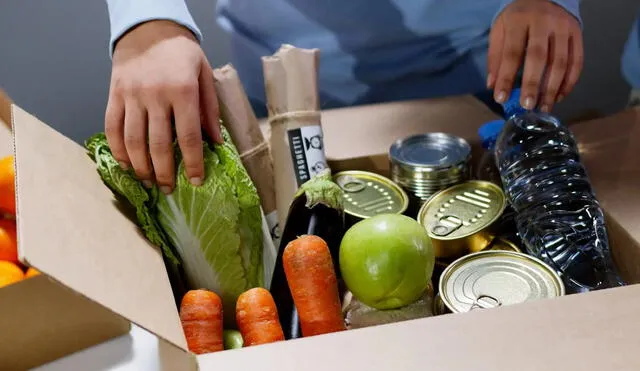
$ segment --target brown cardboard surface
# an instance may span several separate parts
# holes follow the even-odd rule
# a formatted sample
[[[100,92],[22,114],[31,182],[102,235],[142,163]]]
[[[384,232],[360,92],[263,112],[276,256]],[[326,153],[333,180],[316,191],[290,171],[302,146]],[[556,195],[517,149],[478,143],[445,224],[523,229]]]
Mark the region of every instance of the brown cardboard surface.
[[[491,371],[598,370],[635,371],[640,370],[640,358],[637,350],[640,345],[640,323],[637,319],[640,308],[640,285],[604,291],[462,314],[453,314],[302,339],[207,355],[199,357],[200,369],[208,371],[227,369],[248,370],[258,367],[264,371],[315,371],[326,370],[381,371],[398,370],[407,371],[444,370],[451,371],[484,370]]]
[[[55,360],[72,352],[92,346],[128,332],[130,327],[129,322],[105,308],[54,282],[45,276],[38,276],[0,289],[0,369],[7,371],[14,370],[25,370]]]
[[[69,288],[180,347],[186,348],[186,343],[180,324],[168,278],[160,251],[147,242],[134,224],[119,210],[109,189],[103,185],[92,163],[82,147],[63,136],[15,105],[12,110],[16,152],[19,255],[23,261],[35,267]]]
[[[614,259],[625,279],[632,283],[640,283],[640,194],[637,189],[640,182],[640,118],[640,109],[630,109],[612,116],[580,123],[571,127],[580,144],[582,160],[585,164],[598,198],[606,212],[610,243],[614,254]]]

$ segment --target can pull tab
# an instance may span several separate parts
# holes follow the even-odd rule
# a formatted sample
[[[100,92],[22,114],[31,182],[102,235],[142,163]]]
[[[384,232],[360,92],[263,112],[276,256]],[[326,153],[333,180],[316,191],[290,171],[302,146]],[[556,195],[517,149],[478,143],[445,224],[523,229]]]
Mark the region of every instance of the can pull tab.
[[[432,233],[437,236],[446,236],[450,234],[455,231],[462,226],[463,223],[461,219],[455,216],[447,215],[449,216],[444,216],[438,219],[436,223],[432,225],[431,230]]]
[[[498,299],[488,295],[479,295],[474,301],[470,309],[470,310],[479,309],[488,309],[498,307],[502,305],[502,304]]]
[[[366,186],[365,182],[355,177],[350,176],[346,176],[338,179],[337,183],[344,192],[351,193],[356,193],[365,190]]]

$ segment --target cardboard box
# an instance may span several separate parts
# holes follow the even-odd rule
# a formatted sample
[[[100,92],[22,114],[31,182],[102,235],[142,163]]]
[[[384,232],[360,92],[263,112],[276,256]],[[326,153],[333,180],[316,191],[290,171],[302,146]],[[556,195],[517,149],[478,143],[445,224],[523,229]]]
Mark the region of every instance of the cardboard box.
[[[41,275],[0,289],[0,370],[25,370],[48,362],[128,332],[130,323],[107,308],[68,288],[54,279]],[[43,205],[30,204],[26,207],[22,199],[18,219],[29,218],[24,227],[19,226],[19,247],[22,261],[29,264],[33,263],[45,273],[51,274],[50,265],[59,265],[61,270],[74,270],[76,265],[83,265],[90,269],[94,262],[90,259],[82,260],[74,253],[61,250],[57,236],[62,230],[48,229],[44,234],[32,235],[32,223],[57,217],[56,212]],[[63,207],[64,198],[73,194],[65,194],[64,184],[55,182],[45,173],[40,174],[29,162],[35,157],[43,164],[52,161],[58,161],[63,165],[60,157],[45,161],[36,142],[26,143],[20,139],[20,157],[19,166],[23,171],[20,183],[30,182],[32,186],[25,188],[39,189],[40,197],[57,198],[58,207]],[[11,102],[0,89],[0,158],[13,153],[13,139],[9,127]],[[67,224],[71,230],[82,226],[77,218],[58,220],[58,225]],[[91,248],[87,241],[76,240],[75,248]],[[18,121],[23,122],[22,110],[13,105],[18,114]],[[47,259],[47,264],[39,264],[40,259]],[[33,251],[40,251],[34,255],[28,253]],[[65,151],[61,148],[60,153],[64,156]]]
[[[249,370],[254,369],[280,371],[319,370],[489,370],[493,371],[534,370],[640,370],[637,348],[640,343],[640,285],[463,314],[454,314],[199,356],[188,353],[160,251],[145,240],[136,227],[118,208],[111,193],[102,183],[83,149],[14,105],[12,107],[17,165],[20,253],[22,258],[77,293],[88,302],[94,302],[154,333],[172,345],[162,348],[166,370]],[[441,100],[410,102],[328,111],[323,118],[327,154],[335,170],[355,167],[385,172],[387,146],[394,140],[413,133],[432,131],[447,131],[474,140],[478,125],[494,116],[469,96]],[[585,157],[609,217],[611,240],[625,277],[633,283],[640,281],[640,214],[637,210],[640,198],[633,188],[640,178],[640,166],[634,158],[633,143],[640,142],[640,118],[636,112],[627,112],[610,119],[580,124],[576,129],[586,148]],[[607,140],[601,141],[603,124],[608,125]],[[603,156],[612,156],[612,160],[604,161]]]

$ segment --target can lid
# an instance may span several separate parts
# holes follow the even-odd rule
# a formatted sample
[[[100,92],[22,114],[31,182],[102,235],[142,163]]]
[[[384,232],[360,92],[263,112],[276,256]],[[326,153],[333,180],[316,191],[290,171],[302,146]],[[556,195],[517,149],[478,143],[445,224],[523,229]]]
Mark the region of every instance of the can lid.
[[[430,238],[442,240],[452,240],[466,237],[474,234],[484,229],[496,221],[502,214],[506,206],[506,198],[501,188],[495,184],[487,181],[471,180],[451,187],[434,194],[418,213],[418,221],[425,227]]]
[[[361,218],[366,218],[381,214],[401,214],[405,212],[408,207],[409,199],[405,191],[389,179],[383,176],[371,172],[353,170],[355,171],[345,171],[334,174],[333,178],[335,183],[343,190],[344,208],[345,213]]]
[[[453,312],[459,313],[474,310],[521,303],[534,300],[561,296],[565,295],[565,288],[558,274],[543,262],[531,256],[522,253],[507,251],[492,250],[474,253],[460,258],[447,267],[441,276],[439,290],[442,299],[446,306]]]
[[[482,144],[483,149],[491,149],[493,148],[502,129],[505,123],[505,121],[501,119],[497,119],[486,123],[479,128],[478,133],[480,137]]]
[[[446,168],[467,161],[471,153],[471,147],[465,140],[459,137],[444,133],[430,133],[411,136],[397,141],[390,147],[390,158],[392,162],[418,167],[429,167]]]

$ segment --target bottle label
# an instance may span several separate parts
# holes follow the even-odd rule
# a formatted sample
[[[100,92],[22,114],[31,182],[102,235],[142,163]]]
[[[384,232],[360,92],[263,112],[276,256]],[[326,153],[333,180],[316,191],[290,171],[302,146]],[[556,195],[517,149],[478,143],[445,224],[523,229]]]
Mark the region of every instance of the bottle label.
[[[288,135],[290,151],[296,179],[298,187],[304,183],[323,170],[328,167],[325,156],[322,129],[320,125],[312,125],[294,129],[288,131]]]

